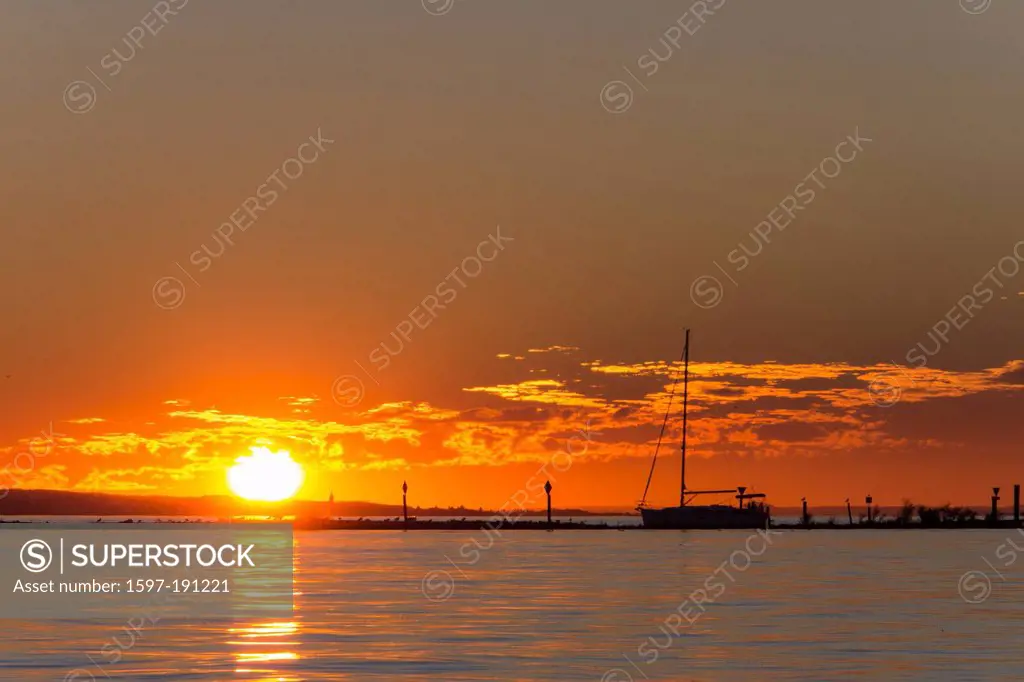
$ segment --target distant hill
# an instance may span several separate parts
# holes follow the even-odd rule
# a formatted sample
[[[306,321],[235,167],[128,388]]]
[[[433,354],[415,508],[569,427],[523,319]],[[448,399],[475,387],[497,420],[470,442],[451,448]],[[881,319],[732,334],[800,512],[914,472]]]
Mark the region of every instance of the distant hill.
[[[239,515],[263,515],[308,517],[343,516],[347,517],[374,516],[394,517],[402,514],[402,506],[364,502],[335,502],[332,509],[327,502],[294,500],[281,503],[254,503],[227,496],[181,497],[72,492],[47,490],[12,490],[0,503],[0,515],[15,516],[155,516],[220,517]],[[496,515],[495,511],[482,509],[409,507],[410,516],[428,517],[433,516],[473,517]],[[553,509],[553,514],[560,516],[592,516],[593,512],[577,509]],[[546,510],[537,509],[529,514],[546,514]]]

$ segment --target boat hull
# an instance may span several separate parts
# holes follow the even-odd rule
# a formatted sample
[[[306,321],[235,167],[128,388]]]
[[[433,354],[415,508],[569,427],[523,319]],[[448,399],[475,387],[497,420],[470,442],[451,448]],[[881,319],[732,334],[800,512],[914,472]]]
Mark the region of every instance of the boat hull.
[[[663,529],[754,529],[767,527],[771,516],[765,511],[750,508],[742,509],[735,507],[712,505],[708,506],[694,505],[658,509],[641,508],[641,512],[644,528]]]

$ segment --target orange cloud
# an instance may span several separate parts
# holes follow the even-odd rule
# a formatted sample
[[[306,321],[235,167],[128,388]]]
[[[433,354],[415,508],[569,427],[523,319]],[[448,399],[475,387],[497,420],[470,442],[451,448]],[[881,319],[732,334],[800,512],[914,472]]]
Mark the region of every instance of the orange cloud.
[[[677,452],[682,405],[678,388],[672,397],[672,383],[681,376],[679,363],[655,361],[626,364],[567,360],[574,347],[556,346],[534,350],[532,358],[558,360],[558,367],[533,367],[558,373],[558,378],[518,380],[461,389],[471,403],[458,409],[419,401],[385,402],[337,420],[336,407],[313,396],[284,396],[279,414],[256,415],[196,407],[184,399],[167,400],[168,412],[153,411],[130,425],[99,416],[69,420],[72,434],[54,434],[55,452],[15,480],[20,487],[191,494],[223,491],[224,472],[238,454],[255,444],[289,450],[323,488],[335,488],[340,479],[442,469],[466,485],[485,470],[540,465],[562,451],[585,423],[596,435],[586,448],[574,453],[574,475],[583,475],[587,468],[650,459],[666,410],[671,406],[666,452]],[[912,369],[881,365],[704,362],[691,364],[689,453],[701,458],[749,457],[774,459],[838,456],[855,452],[927,454],[958,446],[958,435],[942,433],[943,420],[932,431],[918,412],[949,401],[992,400],[1024,391],[1024,361],[1017,360],[995,368],[961,372],[928,368]],[[879,406],[878,384],[892,388],[882,396],[899,398],[890,406]],[[33,440],[26,439],[0,451],[12,458]],[[515,371],[528,374],[531,370],[517,364]]]

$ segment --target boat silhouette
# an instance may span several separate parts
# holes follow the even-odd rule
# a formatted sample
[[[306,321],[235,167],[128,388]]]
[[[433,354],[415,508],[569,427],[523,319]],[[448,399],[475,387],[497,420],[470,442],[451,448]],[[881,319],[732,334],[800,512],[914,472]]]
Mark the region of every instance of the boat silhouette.
[[[674,507],[652,508],[645,504],[661,444],[669,418],[678,378],[673,382],[668,405],[659,437],[643,497],[637,508],[642,517],[644,527],[658,529],[752,529],[768,527],[770,516],[768,505],[761,501],[766,496],[762,493],[746,493],[747,487],[719,490],[689,490],[686,486],[685,472],[687,437],[689,358],[690,330],[686,329],[683,353],[681,358],[684,367],[683,378],[683,416],[681,446],[680,504]],[[689,503],[699,495],[735,493],[738,506],[716,504],[710,505],[697,505]]]

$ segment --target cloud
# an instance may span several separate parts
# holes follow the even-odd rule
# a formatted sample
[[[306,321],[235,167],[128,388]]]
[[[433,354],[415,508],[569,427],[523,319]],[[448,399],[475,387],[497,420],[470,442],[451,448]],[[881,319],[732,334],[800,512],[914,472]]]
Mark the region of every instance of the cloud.
[[[394,401],[367,406],[337,422],[333,405],[311,397],[285,396],[264,415],[199,406],[183,399],[165,401],[170,411],[152,410],[130,425],[97,416],[72,420],[74,435],[57,434],[55,452],[30,480],[52,487],[193,494],[223,486],[224,470],[253,444],[287,450],[308,469],[330,475],[398,471],[419,467],[498,467],[547,462],[566,449],[586,423],[599,436],[574,453],[574,461],[606,463],[651,456],[667,410],[670,414],[664,441],[677,447],[682,409],[680,387],[671,388],[682,372],[678,362],[609,363],[583,360],[566,362],[564,355],[575,347],[553,346],[531,355],[533,360],[553,362],[549,367],[504,366],[519,375],[497,384],[465,387],[460,394],[469,402],[458,409],[423,401]],[[970,371],[838,363],[691,363],[689,455],[707,458],[755,457],[759,458],[843,456],[852,452],[930,452],[960,445],[976,425],[957,418],[964,406],[980,400],[993,415],[986,438],[1001,439],[1000,419],[1009,420],[1024,387],[1024,361],[1016,360],[999,367]],[[900,400],[890,408],[876,406],[870,387],[879,380],[899,383]],[[550,369],[560,377],[528,379],[529,369]],[[4,450],[10,457],[32,440]]]
[[[795,443],[810,443],[816,441],[823,441],[829,432],[822,425],[787,421],[767,424],[756,429],[757,436],[764,441],[775,441]]]
[[[360,466],[362,470],[372,471],[389,470],[404,470],[409,468],[409,464],[404,458],[395,458],[391,459],[378,459],[372,460]]]
[[[553,345],[545,348],[530,348],[527,352],[532,354],[555,353],[570,353],[581,350],[575,346]]]

